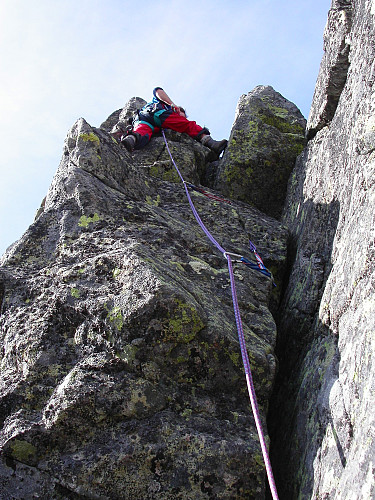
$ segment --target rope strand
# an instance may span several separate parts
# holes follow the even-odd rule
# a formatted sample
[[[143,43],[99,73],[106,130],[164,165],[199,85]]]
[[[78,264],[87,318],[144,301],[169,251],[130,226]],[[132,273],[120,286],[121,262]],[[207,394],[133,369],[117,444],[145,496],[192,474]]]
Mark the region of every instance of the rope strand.
[[[278,500],[278,495],[272,469],[260,416],[251,370],[242,324],[237,295],[231,257],[210,233],[202,221],[196,209],[189,193],[187,185],[174,160],[169,148],[163,128],[162,132],[167,149],[172,162],[180,178],[184,185],[186,194],[193,213],[198,223],[203,231],[210,240],[223,254],[227,261],[231,287],[233,306],[240,347],[247,385],[249,397],[259,438],[269,484],[273,500]]]
[[[233,269],[231,259],[229,255],[226,255],[227,260],[231,286],[233,304],[241,352],[249,396],[252,408],[254,418],[257,429],[268,478],[272,496],[276,500],[278,496],[277,492],[271,464],[267,448],[259,411],[249,360],[244,335],[236,291]]]

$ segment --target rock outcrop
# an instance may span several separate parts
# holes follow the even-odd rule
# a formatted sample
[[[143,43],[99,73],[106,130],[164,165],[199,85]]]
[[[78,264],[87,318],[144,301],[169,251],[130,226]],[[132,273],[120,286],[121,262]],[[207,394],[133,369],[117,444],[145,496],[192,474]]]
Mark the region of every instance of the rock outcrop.
[[[251,414],[236,333],[226,261],[201,231],[192,214],[181,183],[172,166],[162,137],[155,137],[146,148],[131,155],[107,133],[118,120],[125,122],[133,107],[129,105],[109,116],[100,129],[91,127],[84,119],[78,120],[66,137],[63,157],[35,223],[2,257],[0,276],[1,322],[0,482],[3,499],[56,498],[147,499],[264,498],[265,484],[264,466],[254,422]],[[246,204],[212,202],[200,194],[191,194],[204,223],[227,250],[246,255],[249,234],[269,267],[280,277],[286,262],[287,231],[280,223]],[[237,292],[264,426],[276,368],[275,350],[276,326],[268,306],[272,299],[272,281],[246,267],[236,267]],[[211,154],[209,150],[187,136],[168,131],[169,146],[186,180],[198,184]]]
[[[250,203],[263,212],[276,218],[280,218],[286,194],[288,180],[295,163],[297,156],[301,153],[305,143],[305,133],[306,121],[297,107],[269,86],[258,86],[252,91],[242,96],[238,103],[228,146],[218,167],[213,186],[229,197]]]
[[[375,492],[374,466],[375,398],[374,336],[375,326],[375,222],[374,218],[375,194],[375,136],[374,131],[375,101],[374,96],[375,62],[374,1],[333,1],[324,35],[325,49],[308,124],[307,137],[311,138],[299,159],[290,181],[286,206],[283,220],[291,232],[290,257],[292,264],[280,314],[278,352],[280,356],[281,373],[274,410],[276,419],[272,427],[272,440],[282,498],[324,498],[345,500],[374,498]]]

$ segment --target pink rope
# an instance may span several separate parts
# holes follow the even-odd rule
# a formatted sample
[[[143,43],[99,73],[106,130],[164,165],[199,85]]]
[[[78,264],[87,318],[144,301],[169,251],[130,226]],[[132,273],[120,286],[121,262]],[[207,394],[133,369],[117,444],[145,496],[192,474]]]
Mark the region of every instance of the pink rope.
[[[266,469],[267,476],[273,500],[278,500],[278,495],[272,469],[260,416],[251,370],[250,364],[248,356],[239,307],[236,290],[232,262],[230,256],[211,234],[203,223],[191,199],[186,183],[177,166],[169,149],[167,141],[163,129],[162,132],[163,136],[170,157],[175,168],[184,185],[186,194],[193,213],[199,225],[210,240],[223,254],[227,260],[231,286],[232,298],[237,329],[243,364],[245,373],[249,397],[256,426],[259,438]]]

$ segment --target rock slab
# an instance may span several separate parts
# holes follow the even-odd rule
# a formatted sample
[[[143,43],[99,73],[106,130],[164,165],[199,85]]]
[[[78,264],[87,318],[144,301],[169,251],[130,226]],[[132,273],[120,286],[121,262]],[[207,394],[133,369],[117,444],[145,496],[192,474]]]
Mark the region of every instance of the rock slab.
[[[375,420],[374,416],[375,396],[374,338],[375,324],[375,159],[374,122],[375,110],[374,75],[375,61],[374,1],[333,1],[325,33],[325,49],[308,124],[309,141],[291,177],[283,220],[291,230],[291,271],[279,318],[279,346],[281,373],[274,416],[278,420],[271,432],[283,498],[324,498],[345,500],[373,498],[375,494],[374,459]]]

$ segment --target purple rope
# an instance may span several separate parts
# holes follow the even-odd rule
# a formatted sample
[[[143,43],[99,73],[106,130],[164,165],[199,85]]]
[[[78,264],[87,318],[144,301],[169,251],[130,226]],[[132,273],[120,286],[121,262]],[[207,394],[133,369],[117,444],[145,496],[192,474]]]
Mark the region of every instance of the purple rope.
[[[198,223],[206,235],[215,246],[223,253],[225,253],[225,249],[221,246],[211,234],[206,227],[202,221],[194,205],[187,187],[185,181],[184,183],[185,191],[191,208],[194,215]]]
[[[228,267],[231,285],[232,297],[237,328],[240,346],[247,385],[248,392],[257,429],[267,474],[269,484],[273,500],[278,500],[278,496],[269,456],[260,417],[259,408],[257,402],[249,360],[246,345],[239,308],[231,259],[229,255],[227,254]]]
[[[250,400],[264,460],[269,484],[273,500],[278,500],[278,496],[269,456],[260,417],[259,408],[257,402],[250,364],[247,351],[238,302],[233,271],[232,262],[229,254],[225,250],[210,233],[202,221],[191,199],[186,183],[181,174],[175,162],[171,153],[163,129],[162,132],[163,136],[170,157],[175,168],[184,185],[186,194],[193,213],[198,223],[211,242],[223,253],[227,260],[231,286],[232,296],[235,318],[243,363],[247,385]]]
[[[191,208],[194,215],[198,223],[206,235],[210,240],[220,251],[220,252],[225,253],[225,249],[221,246],[211,234],[206,227],[202,221],[196,209],[192,200],[185,181],[176,164],[170,151],[165,135],[164,130],[162,132],[167,149],[168,152],[174,166],[180,178],[184,185],[186,194]]]

